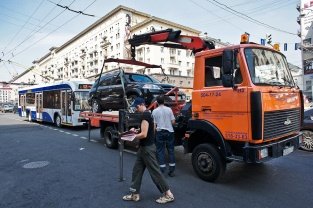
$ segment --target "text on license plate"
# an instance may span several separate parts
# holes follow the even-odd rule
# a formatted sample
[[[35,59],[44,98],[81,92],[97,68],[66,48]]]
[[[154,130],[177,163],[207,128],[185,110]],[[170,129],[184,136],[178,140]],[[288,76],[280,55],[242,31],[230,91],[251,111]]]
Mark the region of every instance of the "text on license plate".
[[[293,146],[283,149],[283,155],[287,155],[294,151],[294,147]]]

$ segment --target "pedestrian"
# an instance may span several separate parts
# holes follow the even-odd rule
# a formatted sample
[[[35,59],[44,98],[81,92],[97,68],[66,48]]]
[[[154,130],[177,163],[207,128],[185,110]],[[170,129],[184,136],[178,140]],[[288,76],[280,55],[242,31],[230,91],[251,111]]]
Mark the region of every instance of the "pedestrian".
[[[169,170],[168,174],[170,177],[174,177],[175,165],[174,140],[174,133],[173,126],[175,123],[175,118],[173,114],[172,109],[164,105],[164,95],[157,96],[157,100],[158,106],[154,111],[153,109],[152,115],[154,119],[155,126],[156,132],[156,138],[157,156],[159,163],[160,169],[164,174],[166,170],[165,153],[165,148],[167,149],[169,158]]]
[[[124,196],[122,200],[129,201],[140,201],[140,191],[142,179],[145,169],[147,168],[152,179],[154,183],[163,195],[155,201],[162,204],[174,201],[174,197],[172,193],[169,188],[169,186],[159,168],[158,163],[156,157],[156,149],[154,143],[154,125],[151,113],[146,109],[145,102],[144,98],[137,97],[131,106],[137,109],[135,110],[142,113],[140,133],[136,132],[136,136],[135,139],[139,139],[139,149],[138,149],[136,161],[133,168],[132,176],[132,180],[130,190],[130,194]]]

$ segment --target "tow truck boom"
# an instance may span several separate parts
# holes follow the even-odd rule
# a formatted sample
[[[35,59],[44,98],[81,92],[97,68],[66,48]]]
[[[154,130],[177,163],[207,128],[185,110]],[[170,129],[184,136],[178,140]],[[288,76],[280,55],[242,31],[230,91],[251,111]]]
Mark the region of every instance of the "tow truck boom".
[[[134,35],[132,39],[128,39],[131,46],[132,52],[132,57],[134,58],[135,47],[138,46],[146,44],[156,45],[160,45],[165,47],[174,48],[185,49],[189,49],[196,53],[201,51],[210,49],[214,49],[215,47],[214,43],[212,41],[208,41],[196,36],[181,35],[180,36],[181,32],[180,30],[175,31],[172,29],[165,29],[167,30],[163,30],[139,35]],[[167,42],[171,42],[172,43],[167,43]]]

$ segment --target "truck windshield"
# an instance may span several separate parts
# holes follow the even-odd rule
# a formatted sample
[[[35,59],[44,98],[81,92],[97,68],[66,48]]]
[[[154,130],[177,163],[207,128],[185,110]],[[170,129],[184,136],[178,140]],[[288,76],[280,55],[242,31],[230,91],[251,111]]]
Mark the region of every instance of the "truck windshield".
[[[80,91],[76,92],[74,92],[74,110],[79,111],[83,111],[90,110],[91,108],[88,103],[88,100],[89,92],[85,91],[84,92]]]
[[[278,53],[270,50],[262,49],[251,48],[247,48],[245,51],[245,55],[248,66],[250,73],[251,78],[254,84],[259,85],[269,85],[288,86],[293,87],[295,86],[285,57]]]

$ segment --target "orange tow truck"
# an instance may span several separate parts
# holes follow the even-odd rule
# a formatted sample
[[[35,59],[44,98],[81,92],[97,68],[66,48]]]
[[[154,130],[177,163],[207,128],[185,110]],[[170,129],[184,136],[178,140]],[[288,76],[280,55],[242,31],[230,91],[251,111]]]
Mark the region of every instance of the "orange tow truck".
[[[300,131],[303,115],[303,95],[294,82],[285,56],[277,50],[254,43],[250,43],[248,34],[243,35],[240,44],[215,49],[214,43],[197,37],[182,35],[180,31],[170,29],[138,35],[129,40],[133,54],[133,61],[135,57],[135,47],[146,44],[151,44],[180,49],[191,49],[195,54],[194,77],[194,83],[192,95],[192,102],[185,105],[177,116],[177,125],[175,129],[176,138],[183,144],[186,153],[192,153],[192,165],[197,175],[203,180],[212,182],[216,180],[224,173],[227,163],[234,161],[240,161],[248,163],[260,163],[275,158],[287,155],[298,149],[299,145],[303,140]],[[118,125],[125,127],[125,122],[132,119],[132,113],[125,109],[119,118]],[[110,127],[100,120],[101,132]],[[94,115],[88,116],[92,120]]]

